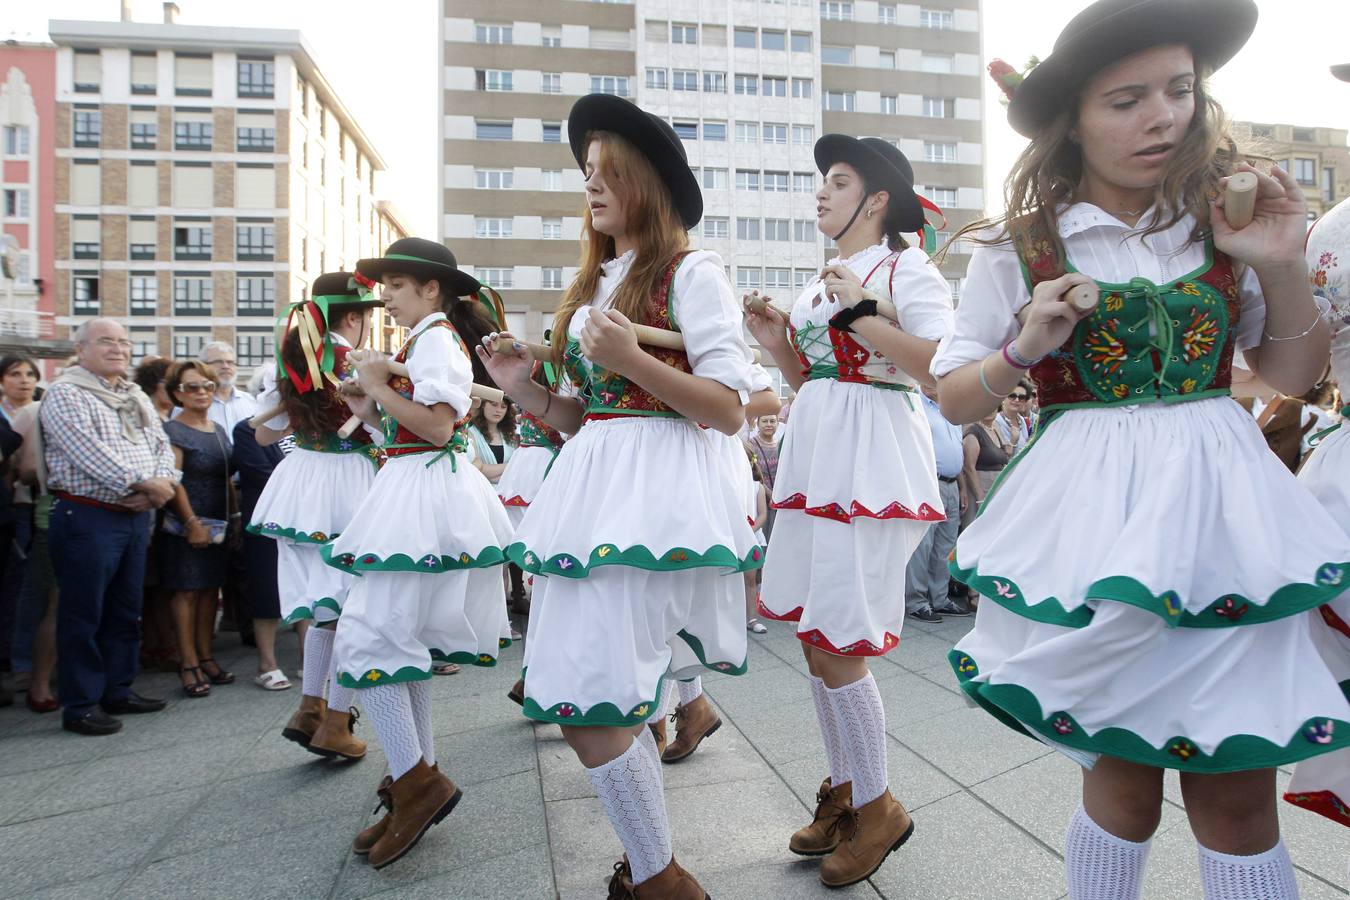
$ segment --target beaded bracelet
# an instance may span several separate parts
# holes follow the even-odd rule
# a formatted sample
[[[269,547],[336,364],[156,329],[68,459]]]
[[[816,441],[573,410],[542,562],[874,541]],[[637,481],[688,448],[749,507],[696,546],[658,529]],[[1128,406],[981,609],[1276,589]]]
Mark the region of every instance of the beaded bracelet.
[[[1016,338],[1005,344],[1002,350],[1003,357],[1012,367],[1023,370],[1028,370],[1038,363],[1041,359],[1028,359],[1020,354],[1020,353],[1015,347]]]
[[[978,373],[980,385],[989,395],[1002,401],[1004,398],[1004,394],[994,391],[990,386],[986,378],[985,367],[989,357],[985,357],[980,363],[978,367]]]

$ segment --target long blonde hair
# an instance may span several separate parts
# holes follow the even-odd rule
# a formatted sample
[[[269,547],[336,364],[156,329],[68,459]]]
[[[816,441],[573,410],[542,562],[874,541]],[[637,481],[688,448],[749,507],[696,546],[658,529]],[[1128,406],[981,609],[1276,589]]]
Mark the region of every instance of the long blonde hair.
[[[663,277],[665,268],[675,254],[688,248],[688,236],[675,207],[671,193],[647,157],[625,138],[613,132],[595,131],[586,134],[585,147],[595,140],[600,141],[599,165],[608,186],[621,197],[626,217],[625,232],[634,239],[634,260],[626,276],[613,295],[612,307],[631,320],[639,321],[646,312],[651,294]],[[588,202],[583,213],[582,258],[578,273],[566,291],[556,313],[552,333],[554,364],[561,367],[571,317],[595,296],[603,263],[616,255],[614,238],[594,229]]]
[[[1058,206],[1073,202],[1084,168],[1081,148],[1071,137],[1077,118],[1081,90],[1048,125],[1039,131],[1021,153],[1004,183],[1006,213],[974,222],[962,228],[942,249],[939,262],[958,239],[966,238],[978,244],[997,244],[1011,239],[1020,251],[1029,255],[1037,238],[1052,240],[1062,260],[1065,255],[1058,224]],[[1230,124],[1219,103],[1208,92],[1209,66],[1196,59],[1195,111],[1186,133],[1165,168],[1155,190],[1155,203],[1169,211],[1169,219],[1155,221],[1144,233],[1144,237],[1167,230],[1189,213],[1197,222],[1190,239],[1199,241],[1209,225],[1209,198],[1217,193],[1220,177],[1231,174],[1238,159],[1237,147],[1229,132]],[[975,233],[993,227],[992,235],[981,236]]]

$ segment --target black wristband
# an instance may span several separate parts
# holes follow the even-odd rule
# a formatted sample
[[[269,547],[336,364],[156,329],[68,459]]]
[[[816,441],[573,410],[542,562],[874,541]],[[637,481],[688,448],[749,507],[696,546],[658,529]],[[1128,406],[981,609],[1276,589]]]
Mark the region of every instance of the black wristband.
[[[831,328],[842,331],[852,332],[852,323],[861,317],[878,315],[877,301],[872,299],[863,299],[853,306],[842,310],[829,320],[829,324]]]

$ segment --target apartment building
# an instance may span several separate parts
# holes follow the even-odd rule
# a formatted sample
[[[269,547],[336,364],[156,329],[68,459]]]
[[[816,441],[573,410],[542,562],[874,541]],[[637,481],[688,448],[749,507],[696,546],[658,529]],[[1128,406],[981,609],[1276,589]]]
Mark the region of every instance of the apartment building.
[[[1346,149],[1348,132],[1344,129],[1249,122],[1242,121],[1233,123],[1233,136],[1241,148],[1259,156],[1272,159],[1293,176],[1302,188],[1308,205],[1309,222],[1313,221],[1350,194],[1350,149]]]
[[[319,70],[308,45],[299,31],[182,25],[176,22],[177,7],[169,2],[162,24],[124,21],[51,21],[48,33],[57,47],[55,298],[58,325],[71,329],[91,316],[114,316],[127,322],[137,355],[193,356],[207,340],[226,340],[235,346],[242,377],[273,356],[274,317],[287,303],[304,297],[312,280],[323,271],[352,266],[359,257],[376,255],[391,238],[405,232],[395,213],[375,199],[375,173],[385,167],[382,158]]]
[[[816,272],[832,246],[815,229],[813,194],[819,182],[811,150],[815,140],[828,130],[883,137],[896,143],[914,163],[919,189],[947,211],[951,231],[980,214],[984,205],[979,0],[934,0],[923,5],[831,0],[649,0],[621,3],[565,0],[542,5],[516,0],[444,0],[441,236],[480,277],[501,288],[514,326],[537,339],[575,271],[582,215],[581,178],[568,148],[565,116],[577,97],[596,90],[631,98],[650,111],[668,118],[683,141],[704,188],[705,214],[690,243],[719,252],[737,288],[756,288],[787,300]],[[959,252],[948,256],[945,272],[957,292],[968,257]]]

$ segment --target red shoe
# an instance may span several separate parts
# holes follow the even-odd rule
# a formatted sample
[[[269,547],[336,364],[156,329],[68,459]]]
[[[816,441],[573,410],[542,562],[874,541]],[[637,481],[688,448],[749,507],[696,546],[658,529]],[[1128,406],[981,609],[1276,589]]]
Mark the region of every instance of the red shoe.
[[[40,714],[54,712],[60,708],[59,702],[55,698],[51,698],[41,701],[34,701],[31,692],[26,694],[26,704],[30,710]]]

